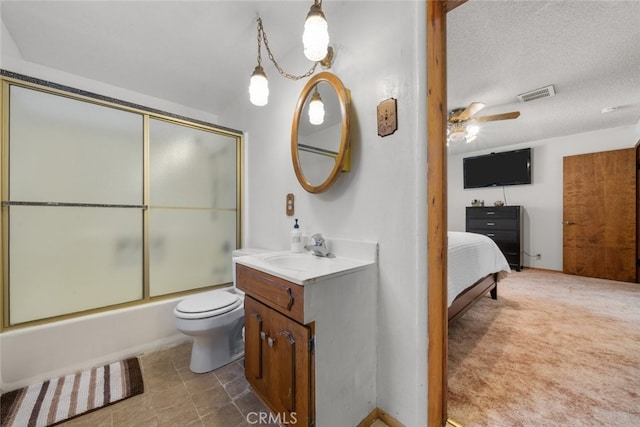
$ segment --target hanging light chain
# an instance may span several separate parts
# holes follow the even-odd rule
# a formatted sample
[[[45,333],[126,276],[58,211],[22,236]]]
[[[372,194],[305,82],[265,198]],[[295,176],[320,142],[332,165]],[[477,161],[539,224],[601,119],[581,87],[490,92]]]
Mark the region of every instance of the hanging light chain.
[[[319,62],[315,62],[311,69],[308,70],[305,74],[298,76],[290,74],[285,72],[282,68],[277,62],[270,49],[268,42],[267,36],[263,28],[262,20],[259,16],[257,19],[258,35],[258,65],[261,65],[261,42],[263,41],[268,54],[269,59],[271,60],[280,74],[284,77],[293,80],[299,80],[311,76],[315,71],[317,67],[318,63]]]
[[[258,18],[258,32],[257,36],[258,46],[258,55],[257,60],[258,66],[261,66],[262,59],[261,55],[262,35],[262,23],[260,18]]]

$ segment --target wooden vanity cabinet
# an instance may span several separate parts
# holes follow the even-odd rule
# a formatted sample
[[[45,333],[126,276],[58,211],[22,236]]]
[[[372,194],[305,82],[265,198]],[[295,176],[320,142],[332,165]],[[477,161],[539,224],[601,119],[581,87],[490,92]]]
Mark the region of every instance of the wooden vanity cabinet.
[[[286,273],[271,274],[261,258],[240,257],[235,260],[236,286],[245,293],[245,376],[257,395],[268,407],[281,425],[312,426],[358,426],[375,408],[376,397],[377,347],[376,343],[377,295],[377,270],[374,262],[347,272],[293,282]],[[373,260],[378,245],[364,245]]]
[[[237,287],[245,292],[245,377],[257,393],[283,423],[304,426],[312,425],[313,380],[312,335],[313,325],[302,325],[303,287],[238,264],[236,272]]]

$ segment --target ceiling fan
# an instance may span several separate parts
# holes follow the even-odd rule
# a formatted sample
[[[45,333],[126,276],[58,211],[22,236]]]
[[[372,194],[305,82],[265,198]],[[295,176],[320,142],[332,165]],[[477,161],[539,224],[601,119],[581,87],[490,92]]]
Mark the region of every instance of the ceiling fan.
[[[476,139],[479,131],[478,123],[492,121],[514,119],[520,116],[520,111],[515,111],[506,113],[477,117],[472,117],[486,106],[486,104],[479,102],[473,102],[465,108],[461,108],[455,109],[449,112],[447,133],[449,142],[464,142],[468,143]]]

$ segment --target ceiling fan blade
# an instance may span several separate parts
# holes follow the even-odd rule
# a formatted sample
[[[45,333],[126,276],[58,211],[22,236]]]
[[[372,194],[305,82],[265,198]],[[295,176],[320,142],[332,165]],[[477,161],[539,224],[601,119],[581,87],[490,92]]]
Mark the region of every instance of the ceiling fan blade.
[[[459,113],[452,115],[449,119],[450,122],[458,122],[465,121],[472,117],[475,114],[484,108],[486,104],[479,102],[473,102]]]
[[[516,111],[512,112],[493,115],[478,117],[473,119],[474,121],[479,122],[484,122],[501,120],[514,119],[519,117],[520,116],[520,112]]]

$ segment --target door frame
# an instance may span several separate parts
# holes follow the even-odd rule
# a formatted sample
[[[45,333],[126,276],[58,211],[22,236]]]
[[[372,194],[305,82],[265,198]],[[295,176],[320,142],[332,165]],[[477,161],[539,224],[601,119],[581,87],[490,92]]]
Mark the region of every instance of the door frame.
[[[447,367],[447,332],[448,328],[447,307],[447,153],[446,139],[447,103],[446,30],[446,13],[465,3],[468,0],[427,0],[427,186],[427,269],[427,331],[428,335],[427,370],[427,414],[429,427],[443,427],[447,421],[447,384],[448,380]]]

